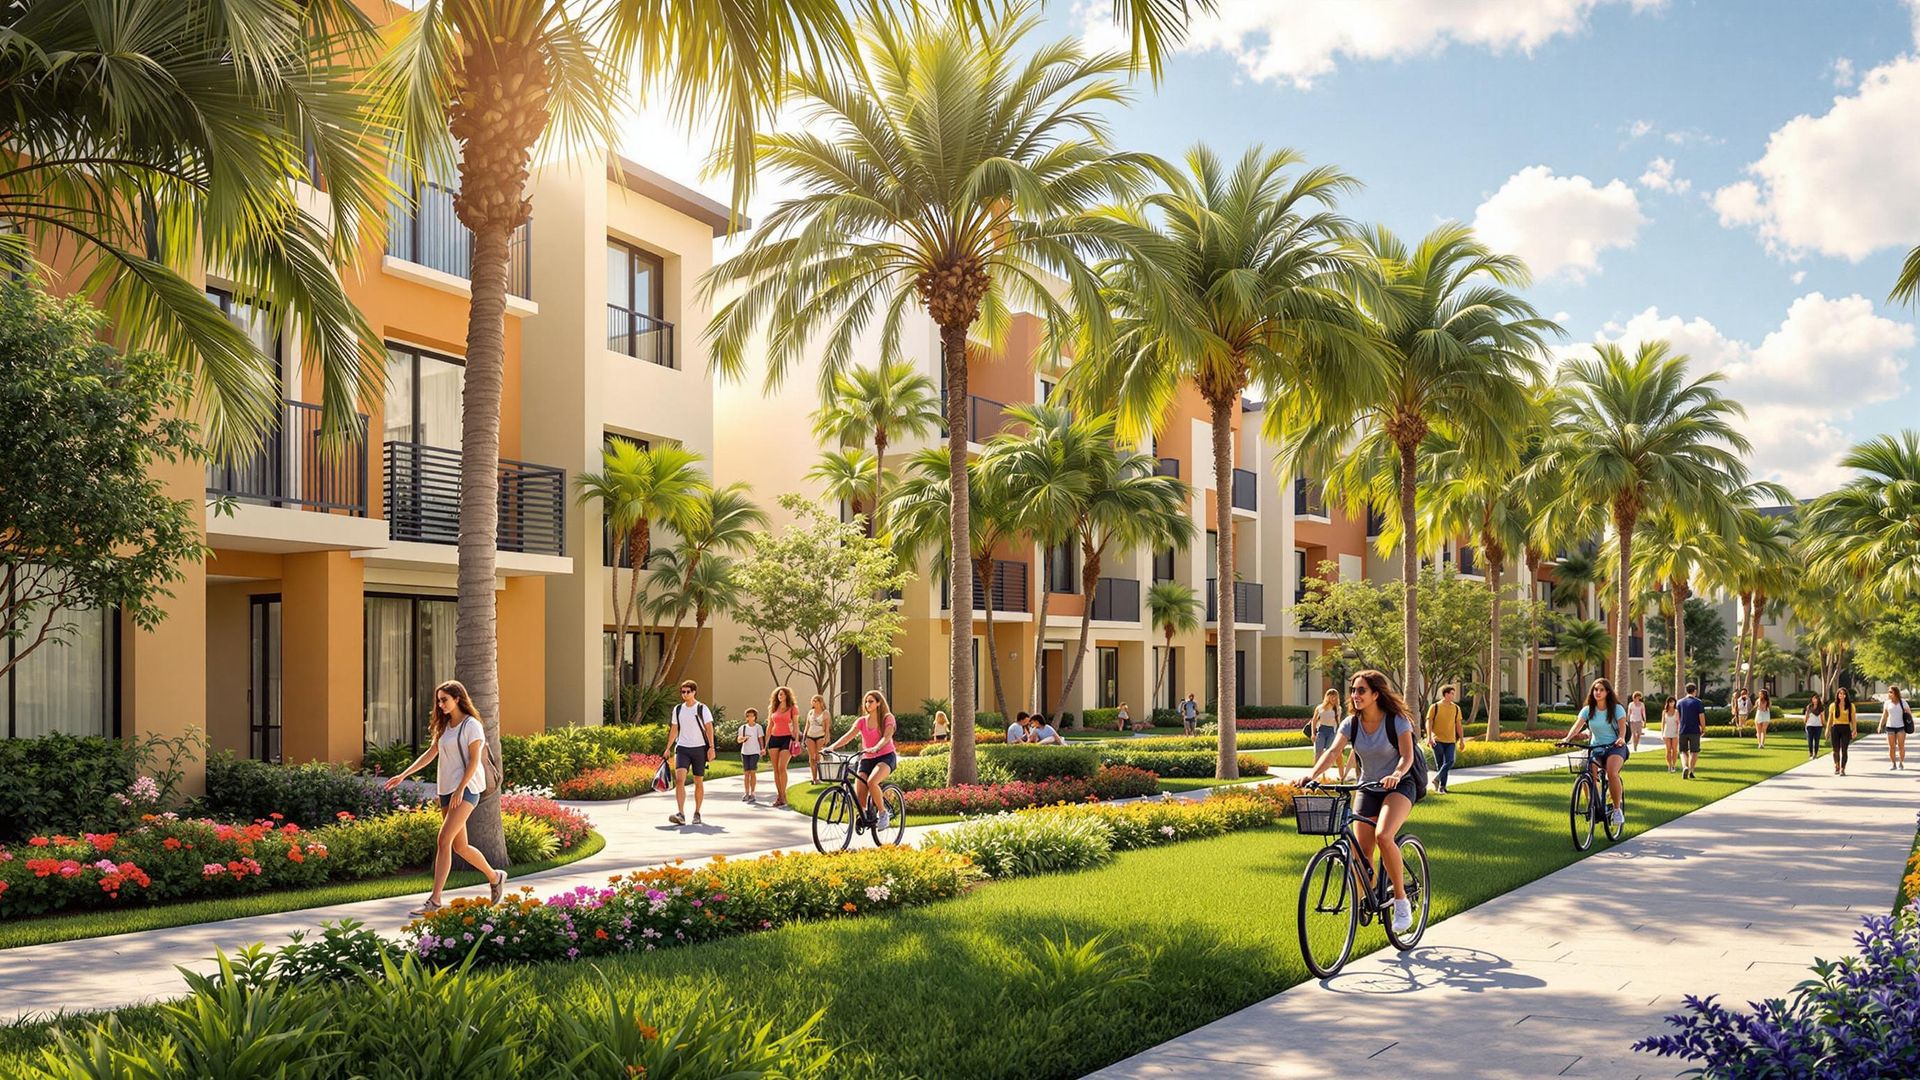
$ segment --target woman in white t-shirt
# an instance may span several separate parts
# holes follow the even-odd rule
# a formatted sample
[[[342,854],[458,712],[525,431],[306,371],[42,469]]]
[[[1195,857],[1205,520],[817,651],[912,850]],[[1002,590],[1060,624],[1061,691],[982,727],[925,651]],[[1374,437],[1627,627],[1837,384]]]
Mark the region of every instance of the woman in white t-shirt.
[[[467,826],[469,817],[490,783],[487,768],[489,756],[484,729],[465,686],[452,679],[437,686],[428,748],[405,769],[385,783],[388,791],[432,760],[439,759],[436,788],[444,819],[438,835],[431,892],[427,901],[410,913],[416,917],[429,916],[443,906],[443,889],[456,852],[490,882],[492,903],[500,903],[508,875],[506,869],[495,870],[469,841]]]
[[[1821,697],[1817,694],[1812,694],[1804,712],[1804,725],[1809,760],[1819,756],[1821,739],[1823,733],[1825,708]]]
[[[1638,751],[1641,738],[1647,723],[1646,702],[1642,691],[1634,691],[1627,704],[1628,730],[1631,748],[1634,752]]]
[[[1882,714],[1883,721],[1882,726],[1888,749],[1890,770],[1904,770],[1906,745],[1908,736],[1915,728],[1914,716],[1909,705],[1904,702],[1902,691],[1896,686],[1889,686]]]
[[[1772,718],[1772,707],[1770,695],[1763,688],[1759,693],[1754,705],[1753,719],[1756,735],[1756,744],[1758,748],[1764,748],[1769,725]]]

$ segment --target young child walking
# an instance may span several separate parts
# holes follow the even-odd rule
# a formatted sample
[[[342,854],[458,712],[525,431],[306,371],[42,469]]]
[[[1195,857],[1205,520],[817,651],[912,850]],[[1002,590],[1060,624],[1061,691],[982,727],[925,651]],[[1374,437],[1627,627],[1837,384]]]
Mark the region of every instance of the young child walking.
[[[745,710],[742,724],[738,731],[744,777],[745,792],[742,802],[756,805],[757,767],[766,737],[765,729],[761,726],[757,709],[750,707]]]

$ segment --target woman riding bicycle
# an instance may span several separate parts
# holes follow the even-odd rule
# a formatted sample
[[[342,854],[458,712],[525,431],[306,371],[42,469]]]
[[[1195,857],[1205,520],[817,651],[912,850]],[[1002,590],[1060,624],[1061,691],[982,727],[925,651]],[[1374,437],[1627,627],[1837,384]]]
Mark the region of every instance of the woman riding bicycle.
[[[1627,743],[1627,707],[1617,698],[1608,679],[1600,678],[1594,681],[1573,726],[1566,735],[1566,741],[1572,742],[1584,731],[1590,735],[1590,755],[1595,768],[1604,768],[1611,805],[1609,812],[1614,828],[1619,828],[1624,819],[1621,769],[1630,752]]]
[[[1369,669],[1354,674],[1349,681],[1348,715],[1338,728],[1332,744],[1320,754],[1307,778],[1311,783],[1335,763],[1349,745],[1359,763],[1362,784],[1378,784],[1380,789],[1361,791],[1353,829],[1359,844],[1362,870],[1372,865],[1376,846],[1394,892],[1392,928],[1398,934],[1412,927],[1413,918],[1404,883],[1404,871],[1397,833],[1410,814],[1418,790],[1411,775],[1416,751],[1409,711],[1381,671]]]
[[[898,764],[894,736],[896,721],[883,695],[878,690],[866,692],[862,702],[862,716],[849,730],[826,749],[835,749],[857,735],[861,738],[862,755],[856,769],[860,778],[855,784],[856,795],[860,803],[873,814],[876,831],[884,831],[890,824],[891,816],[887,808],[882,786]]]

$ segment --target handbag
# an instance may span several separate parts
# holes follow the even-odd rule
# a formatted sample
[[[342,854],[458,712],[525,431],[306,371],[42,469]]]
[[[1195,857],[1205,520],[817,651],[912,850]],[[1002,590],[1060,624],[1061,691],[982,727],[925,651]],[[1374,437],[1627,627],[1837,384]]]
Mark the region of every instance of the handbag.
[[[653,776],[651,783],[651,789],[656,793],[668,791],[672,784],[672,769],[669,763],[663,760]]]

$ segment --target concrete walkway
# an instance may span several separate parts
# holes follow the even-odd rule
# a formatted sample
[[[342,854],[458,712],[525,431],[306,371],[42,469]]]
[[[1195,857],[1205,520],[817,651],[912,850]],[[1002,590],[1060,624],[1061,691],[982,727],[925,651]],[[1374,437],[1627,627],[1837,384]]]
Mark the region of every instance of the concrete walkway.
[[[1265,1080],[1358,1073],[1399,1078],[1671,1077],[1682,1071],[1676,1062],[1629,1050],[1637,1039],[1667,1030],[1661,1018],[1682,1009],[1682,994],[1718,993],[1731,1004],[1785,993],[1808,976],[1812,960],[1849,953],[1861,915],[1887,912],[1913,838],[1920,773],[1888,772],[1882,740],[1871,737],[1855,748],[1849,777],[1835,777],[1825,756],[1629,840],[1429,928],[1421,947],[1402,955],[1388,948],[1352,962],[1336,979],[1300,986],[1093,1074],[1092,1080],[1247,1077]],[[1291,927],[1293,891],[1275,906]],[[1437,852],[1434,869],[1445,879],[1447,856]]]

